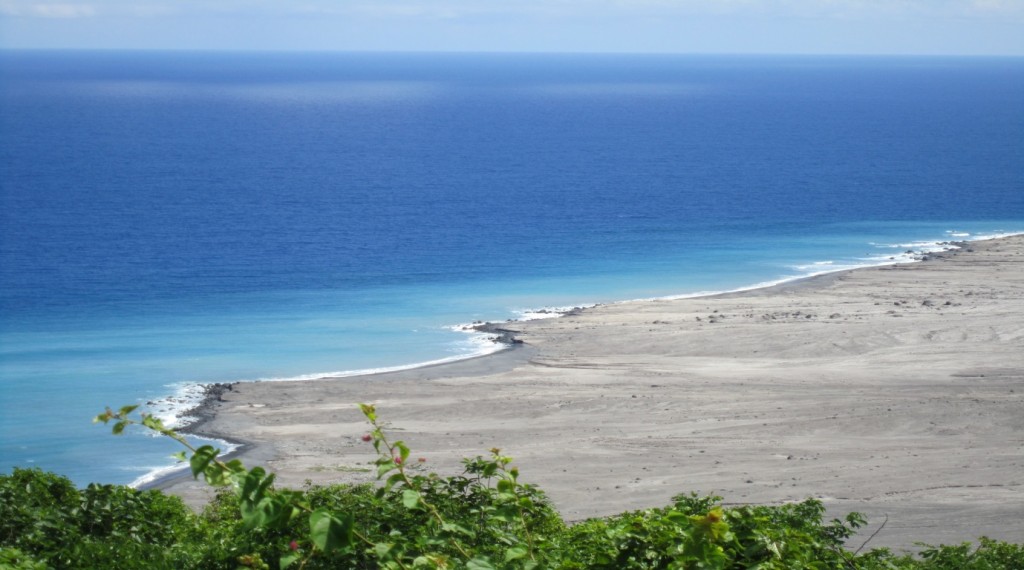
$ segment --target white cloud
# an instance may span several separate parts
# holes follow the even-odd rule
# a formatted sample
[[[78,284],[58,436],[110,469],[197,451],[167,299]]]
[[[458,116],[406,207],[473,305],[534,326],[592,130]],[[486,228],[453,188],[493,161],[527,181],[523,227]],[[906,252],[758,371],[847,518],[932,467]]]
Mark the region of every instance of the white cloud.
[[[47,18],[72,18],[89,17],[95,15],[95,9],[92,5],[84,4],[41,4],[32,7],[32,13],[37,16]]]
[[[428,2],[408,0],[308,0],[289,4],[269,5],[261,1],[249,2],[250,8],[258,6],[260,11],[278,11],[282,13],[369,17],[387,19],[449,20],[482,16],[563,19],[614,17],[621,19],[692,16],[818,19],[871,21],[944,20],[967,17],[974,18],[1024,17],[1024,0],[516,0],[496,1],[470,0],[433,0]],[[228,10],[240,9],[246,4],[235,1],[210,4]]]
[[[571,5],[580,10],[587,9],[617,11],[624,15],[635,14],[661,14],[749,17],[812,18],[837,19],[887,20],[913,18],[928,19],[943,19],[949,17],[1024,14],[1024,0],[562,0],[561,5]]]
[[[1007,14],[1019,17],[1024,16],[1024,1],[1020,0],[973,0],[970,4],[971,11],[981,14],[1006,15]]]
[[[211,14],[253,16],[321,15],[327,17],[367,17],[387,19],[451,20],[484,16],[539,18],[547,19],[614,16],[621,19],[687,16],[802,18],[856,20],[946,19],[952,17],[1003,18],[1008,17],[1024,17],[1024,0],[501,0],[297,0],[286,2],[266,0],[134,0],[96,0],[94,4],[40,2],[32,0],[0,0],[0,13],[10,15],[64,18],[91,16],[98,12],[96,5],[102,6],[102,12],[109,15],[154,16],[169,14],[194,15]]]
[[[198,40],[211,49],[318,49],[574,51],[668,51],[701,52],[766,51],[790,53],[819,52],[1024,54],[1024,0],[284,0],[0,0],[0,45],[194,46]],[[17,26],[3,21],[7,15],[19,19]],[[78,18],[73,31],[66,24]]]
[[[7,1],[0,3],[0,14],[6,16],[60,19],[69,19],[87,17],[93,17],[96,13],[96,8],[91,4],[61,3],[16,2]]]

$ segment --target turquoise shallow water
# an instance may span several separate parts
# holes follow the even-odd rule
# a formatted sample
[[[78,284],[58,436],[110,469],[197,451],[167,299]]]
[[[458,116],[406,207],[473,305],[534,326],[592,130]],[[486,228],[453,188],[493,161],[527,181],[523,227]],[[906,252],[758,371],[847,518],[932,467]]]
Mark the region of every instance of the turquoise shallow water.
[[[1018,60],[585,56],[472,56],[0,52],[0,165],[0,261],[1,467],[37,465],[86,481],[130,482],[168,463],[173,447],[138,434],[114,439],[88,421],[105,406],[141,402],[170,417],[187,404],[167,401],[196,383],[305,377],[457,358],[495,348],[485,340],[451,329],[461,323],[512,318],[529,309],[734,289],[844,267],[887,262],[940,241],[1024,231],[1024,62]]]

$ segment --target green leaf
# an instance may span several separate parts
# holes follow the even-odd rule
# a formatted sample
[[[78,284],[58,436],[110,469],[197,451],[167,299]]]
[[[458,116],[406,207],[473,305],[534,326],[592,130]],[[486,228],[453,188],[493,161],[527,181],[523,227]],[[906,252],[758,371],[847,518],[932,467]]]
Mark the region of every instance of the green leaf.
[[[264,521],[262,513],[258,508],[258,504],[255,503],[251,504],[242,504],[240,507],[240,513],[242,517],[243,527],[248,530],[261,527]]]
[[[126,405],[119,409],[118,416],[125,417],[133,411],[138,408],[138,405]]]
[[[260,467],[255,467],[246,474],[242,482],[241,487],[240,494],[243,500],[251,500],[255,502],[262,498],[254,495],[261,483],[265,474],[265,470]]]
[[[394,544],[385,542],[381,542],[374,545],[374,550],[375,554],[378,559],[386,559],[394,548]]]
[[[186,455],[184,451],[181,451],[171,455],[173,456],[170,456],[178,461],[183,462],[187,460],[187,459]]]
[[[193,476],[197,478],[200,473],[204,472],[210,463],[221,451],[208,445],[204,445],[195,451],[190,460],[190,465]]]
[[[276,476],[276,475],[272,473],[268,474],[259,481],[256,490],[253,492],[258,496],[264,496],[269,492],[270,488],[274,481]],[[261,474],[266,472],[264,470],[260,469]]]
[[[491,519],[504,522],[512,522],[517,518],[515,513],[508,509],[502,509],[492,514]]]
[[[267,527],[281,529],[287,525],[294,510],[288,502],[287,498],[275,497],[270,497],[264,500],[260,507],[264,511]]]
[[[164,425],[162,421],[158,418],[154,416],[150,415],[145,415],[142,420],[142,425],[152,430],[157,431],[163,433],[169,431]]]
[[[243,521],[243,526],[247,529],[263,528],[272,526],[278,509],[273,498],[267,497],[257,502],[247,504],[243,503],[240,508]]]
[[[127,424],[127,422],[123,420],[116,422],[112,429],[112,433],[115,435],[121,435],[123,432]]]
[[[410,454],[410,450],[403,441],[397,441],[393,446],[399,450],[401,459],[404,465]]]
[[[411,489],[405,489],[402,493],[402,498],[403,504],[407,509],[412,509],[416,508],[419,504],[420,500],[420,495],[418,491]]]
[[[471,538],[476,537],[474,533],[466,527],[453,523],[444,522],[441,526],[443,530],[453,533],[461,534]]]
[[[204,470],[204,476],[208,484],[212,486],[224,486],[229,484],[233,478],[231,472],[227,471],[219,464],[211,462]]]
[[[489,559],[482,557],[477,556],[473,558],[468,561],[466,566],[467,570],[494,570],[494,567],[491,563]]]
[[[382,478],[385,474],[397,468],[397,464],[392,460],[384,460],[379,464],[377,474],[378,479]]]
[[[686,515],[677,511],[672,511],[664,516],[664,520],[679,526],[683,526],[687,527],[692,525],[694,517]]]
[[[375,411],[375,407],[373,405],[363,404],[359,404],[361,410],[364,415],[371,423],[376,422],[377,418]]]
[[[395,486],[405,482],[404,481],[405,477],[401,472],[397,472],[390,476],[386,481],[384,487],[385,489],[390,490]]]
[[[331,552],[351,546],[353,541],[353,516],[345,515],[340,519],[323,509],[319,509],[310,514],[310,529],[311,537],[315,545],[324,552]]]
[[[281,556],[279,563],[280,567],[282,570],[286,568],[301,558],[301,554],[297,552],[292,552]]]
[[[516,546],[507,550],[505,554],[505,563],[526,557],[528,553],[528,549],[524,546]]]

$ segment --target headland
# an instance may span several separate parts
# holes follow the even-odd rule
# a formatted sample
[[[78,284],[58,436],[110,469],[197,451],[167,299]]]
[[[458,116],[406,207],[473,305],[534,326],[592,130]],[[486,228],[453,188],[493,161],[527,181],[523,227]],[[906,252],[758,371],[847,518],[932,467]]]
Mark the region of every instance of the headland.
[[[195,432],[244,443],[240,456],[247,465],[261,464],[276,472],[281,485],[373,481],[371,447],[360,440],[367,427],[355,403],[372,403],[417,456],[442,475],[461,472],[461,458],[484,454],[494,446],[515,457],[524,479],[542,487],[568,521],[667,504],[673,495],[691,492],[722,495],[727,503],[778,503],[820,497],[833,517],[860,510],[871,521],[864,538],[888,521],[869,546],[912,548],[915,541],[955,543],[983,536],[1019,542],[1024,536],[1024,235],[969,243],[917,263],[855,269],[744,292],[694,298],[635,301],[598,306],[558,318],[501,324],[520,344],[488,356],[440,365],[367,376],[288,382],[243,383],[210,393]],[[160,481],[159,486],[198,505],[210,494],[203,483],[180,477]]]

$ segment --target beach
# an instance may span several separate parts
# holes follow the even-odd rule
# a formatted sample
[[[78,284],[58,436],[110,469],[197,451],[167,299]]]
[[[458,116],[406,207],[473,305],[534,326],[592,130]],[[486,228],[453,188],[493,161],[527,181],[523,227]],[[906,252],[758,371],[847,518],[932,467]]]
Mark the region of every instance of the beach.
[[[1020,543],[1024,537],[1024,235],[963,244],[962,248],[930,255],[924,261],[831,273],[766,288],[706,297],[633,301],[587,308],[562,317],[504,324],[522,344],[491,355],[443,365],[361,377],[235,384],[208,399],[195,433],[244,443],[239,456],[248,466],[263,465],[277,473],[279,485],[373,482],[373,448],[360,439],[368,429],[356,403],[371,403],[427,467],[443,475],[460,473],[461,460],[496,447],[515,458],[524,481],[540,485],[568,521],[667,504],[675,494],[720,494],[726,504],[776,504],[814,497],[823,501],[832,517],[862,511],[871,522],[859,535],[861,542],[883,525],[868,547],[913,548],[916,541],[954,543],[986,536]],[[198,506],[211,496],[206,484],[179,476],[158,485]]]

